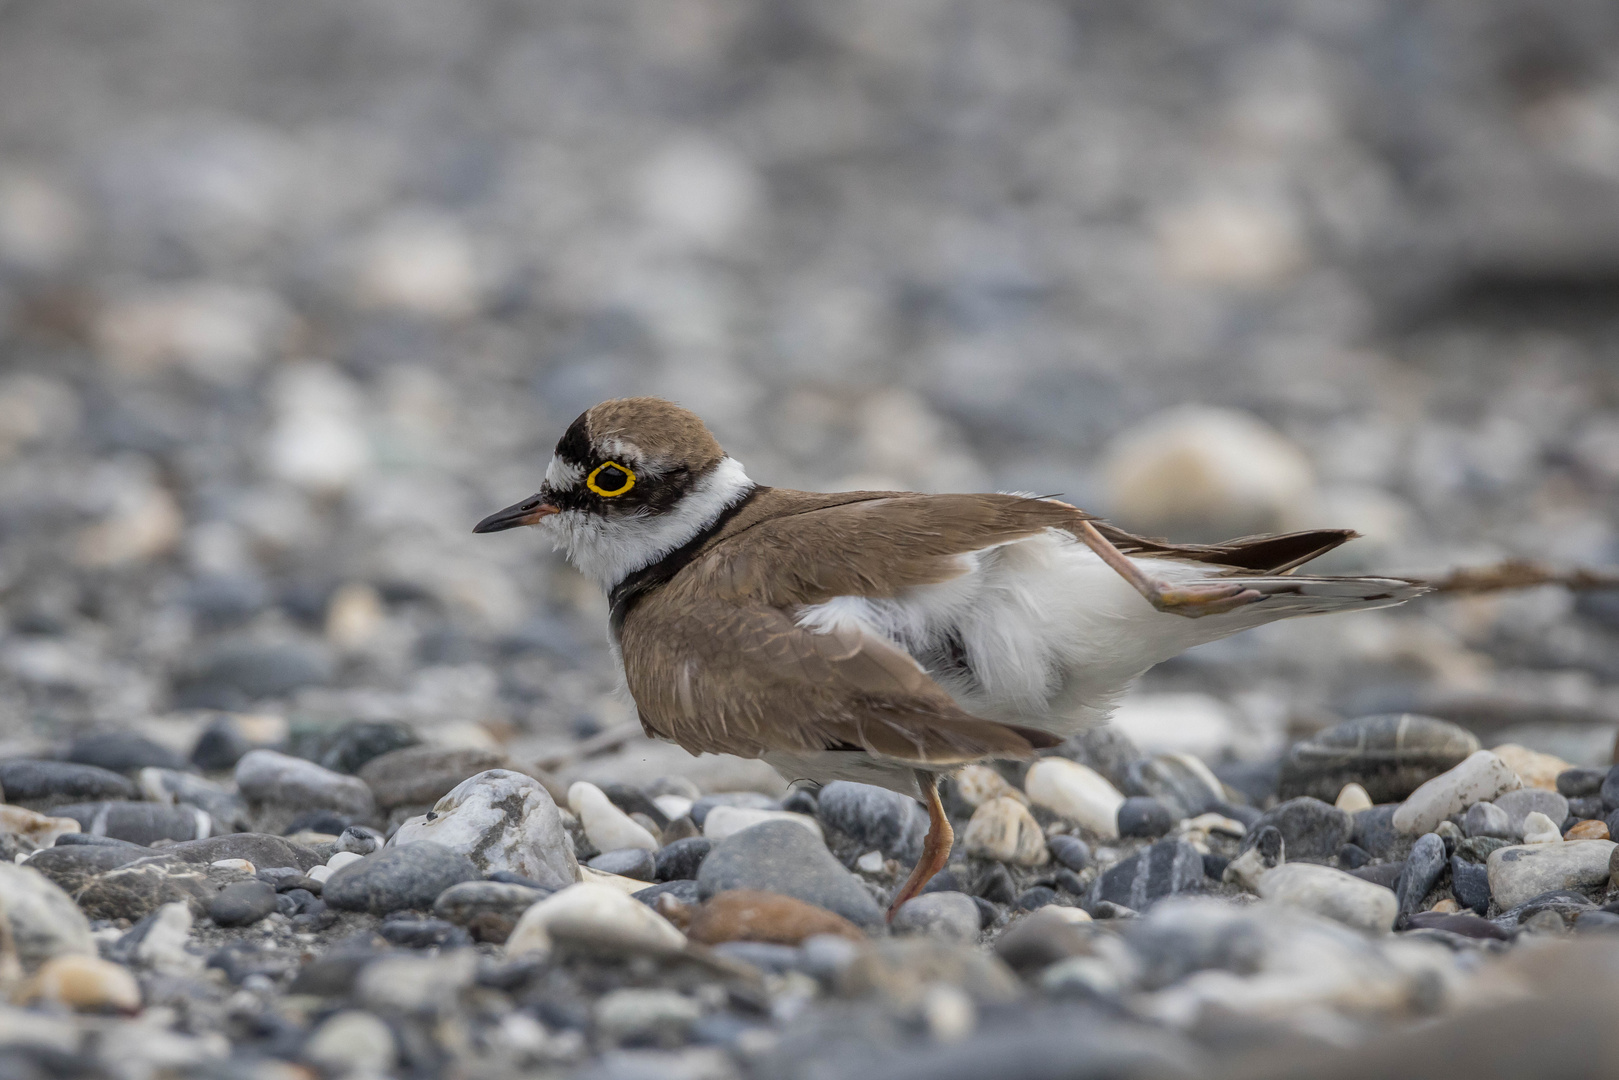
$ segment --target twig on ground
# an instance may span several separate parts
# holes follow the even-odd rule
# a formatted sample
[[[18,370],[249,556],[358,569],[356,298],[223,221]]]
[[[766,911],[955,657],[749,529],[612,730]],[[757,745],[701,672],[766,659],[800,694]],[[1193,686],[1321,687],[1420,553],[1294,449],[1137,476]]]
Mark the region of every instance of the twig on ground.
[[[1619,589],[1619,569],[1601,570],[1582,568],[1559,570],[1526,560],[1513,559],[1489,566],[1458,569],[1442,577],[1428,581],[1435,593],[1474,594],[1528,588],[1544,585],[1557,585],[1574,590]]]

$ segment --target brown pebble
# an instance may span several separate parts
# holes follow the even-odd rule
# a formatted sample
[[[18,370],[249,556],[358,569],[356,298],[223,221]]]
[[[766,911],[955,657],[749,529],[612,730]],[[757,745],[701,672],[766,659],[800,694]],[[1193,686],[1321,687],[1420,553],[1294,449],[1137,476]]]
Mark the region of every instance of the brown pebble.
[[[1565,833],[1565,838],[1569,840],[1592,839],[1604,840],[1610,837],[1609,829],[1604,821],[1592,819],[1579,821]]]
[[[1454,899],[1446,898],[1435,903],[1429,911],[1439,914],[1446,914],[1455,913],[1460,910],[1459,904]]]
[[[141,992],[133,975],[120,965],[88,955],[64,954],[45,961],[23,992],[24,1000],[42,999],[62,1003],[80,1011],[106,1011],[137,1012],[141,1005]]]
[[[701,832],[693,822],[689,816],[683,816],[670,822],[668,826],[662,830],[662,841],[666,845],[680,839],[684,839],[701,835]]]
[[[690,939],[701,944],[713,945],[729,941],[747,941],[794,945],[816,934],[831,934],[859,941],[866,941],[866,935],[853,923],[837,914],[788,896],[755,890],[734,890],[718,894],[691,912],[687,932]]]

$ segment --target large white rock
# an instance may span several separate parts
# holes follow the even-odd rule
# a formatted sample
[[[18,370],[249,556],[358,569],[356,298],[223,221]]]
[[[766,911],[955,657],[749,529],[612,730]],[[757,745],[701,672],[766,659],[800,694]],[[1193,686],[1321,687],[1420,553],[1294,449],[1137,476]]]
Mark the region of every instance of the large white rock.
[[[398,846],[427,840],[466,854],[484,874],[508,870],[551,888],[561,888],[579,881],[579,869],[571,840],[563,824],[560,812],[545,788],[532,777],[509,770],[492,769],[467,778],[439,800],[429,815],[410,819],[400,826],[391,843]]]
[[[1045,837],[1038,823],[1023,804],[1009,797],[996,797],[981,804],[971,818],[963,836],[963,848],[970,855],[1023,866],[1038,866],[1050,860]]]
[[[1486,866],[1492,898],[1503,910],[1515,907],[1542,893],[1558,889],[1572,889],[1596,885],[1609,880],[1611,858],[1617,845],[1613,841],[1590,839],[1524,845],[1500,848],[1490,854]]]
[[[798,824],[813,832],[818,839],[824,839],[824,834],[818,821],[807,815],[785,811],[729,806],[715,806],[710,808],[704,819],[703,835],[716,843],[747,828],[769,821],[785,820]]]
[[[685,935],[645,904],[609,886],[583,882],[564,889],[526,909],[505,945],[509,957],[529,953],[549,953],[555,944],[607,955],[667,955],[684,949]]]
[[[569,788],[568,799],[570,810],[579,818],[588,839],[602,852],[629,848],[656,851],[660,846],[656,838],[627,814],[614,805],[602,790],[589,782],[578,781]]]
[[[52,957],[68,954],[94,955],[96,951],[85,916],[66,892],[36,870],[0,861],[0,917],[6,921],[18,955],[25,967],[31,970]]]
[[[1479,750],[1451,769],[1419,786],[1393,814],[1391,823],[1400,833],[1418,835],[1432,831],[1440,822],[1478,802],[1495,800],[1499,795],[1521,788],[1521,780],[1499,757],[1487,750]]]
[[[1048,757],[1037,761],[1026,774],[1024,789],[1031,801],[1106,838],[1118,838],[1117,813],[1125,798],[1109,781],[1087,766],[1059,757]]]
[[[1394,891],[1333,868],[1309,863],[1291,863],[1278,866],[1259,877],[1256,890],[1264,900],[1305,909],[1355,928],[1376,933],[1391,931],[1398,914],[1398,901]]]

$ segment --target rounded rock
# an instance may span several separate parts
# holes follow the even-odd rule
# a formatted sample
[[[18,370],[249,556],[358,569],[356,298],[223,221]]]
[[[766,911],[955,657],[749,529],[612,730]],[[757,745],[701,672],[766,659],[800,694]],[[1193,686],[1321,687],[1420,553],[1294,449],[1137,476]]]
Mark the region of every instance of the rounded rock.
[[[1150,838],[1162,836],[1175,826],[1176,817],[1171,808],[1160,800],[1152,797],[1133,796],[1125,798],[1118,811],[1118,834],[1124,837],[1146,837]]]
[[[1384,933],[1391,930],[1399,913],[1399,901],[1393,891],[1333,868],[1306,863],[1291,863],[1278,867],[1265,875],[1258,883],[1258,894],[1265,900],[1302,908],[1353,927],[1375,933]]]
[[[1430,832],[1442,821],[1479,801],[1494,801],[1499,805],[1501,796],[1521,788],[1521,780],[1497,757],[1485,749],[1472,754],[1457,766],[1423,784],[1413,792],[1392,815],[1391,824],[1400,834],[1415,835]]]
[[[406,821],[396,832],[391,843],[398,848],[428,841],[467,856],[481,874],[509,870],[549,888],[561,888],[580,879],[577,860],[559,810],[542,784],[526,774],[497,769],[482,772],[463,781],[438,801],[429,814]]]
[[[322,895],[327,904],[338,909],[368,911],[379,916],[400,909],[430,909],[440,894],[455,884],[476,879],[481,875],[468,856],[431,842],[423,841],[384,850],[343,867],[331,874],[325,882]]]
[[[611,802],[605,793],[593,784],[580,780],[571,786],[568,793],[569,808],[579,818],[586,836],[599,852],[626,848],[638,848],[649,851],[656,851],[660,845],[654,836]]]
[[[1490,801],[1481,801],[1468,808],[1463,819],[1462,827],[1468,837],[1494,837],[1504,839],[1512,839],[1515,835],[1513,825],[1505,810]]]
[[[393,1034],[387,1023],[372,1014],[358,1010],[345,1010],[329,1017],[315,1031],[303,1048],[303,1056],[307,1061],[336,1075],[384,1076],[395,1068],[397,1053]]]
[[[1477,738],[1460,726],[1436,718],[1406,713],[1369,716],[1348,720],[1292,745],[1283,759],[1278,780],[1278,797],[1283,800],[1307,795],[1323,800],[1335,799],[1347,783],[1359,783],[1374,804],[1404,800],[1423,783],[1455,767],[1480,748]]]
[[[976,941],[980,931],[981,919],[977,903],[971,897],[959,892],[943,891],[923,894],[910,900],[897,910],[891,924],[892,931],[897,934],[922,934],[964,942]]]
[[[1054,859],[1064,867],[1077,873],[1084,870],[1091,863],[1091,851],[1088,845],[1080,838],[1065,834],[1058,834],[1048,838],[1047,844]]]
[[[695,879],[704,860],[714,846],[714,842],[706,837],[688,837],[667,844],[656,853],[653,880],[660,882],[682,879]]]
[[[1117,813],[1125,797],[1109,781],[1091,768],[1061,757],[1047,757],[1033,763],[1024,779],[1025,791],[1030,801],[1105,838],[1117,838]]]
[[[543,890],[521,885],[489,881],[467,881],[452,886],[439,895],[433,906],[433,913],[440,918],[466,928],[475,940],[497,944],[505,944],[524,911],[550,894]]]
[[[605,852],[588,861],[589,868],[604,872],[648,882],[655,881],[655,859],[653,853],[639,848],[626,848]]]
[[[224,927],[249,926],[277,910],[277,895],[274,887],[258,879],[230,883],[216,895],[209,904],[208,911],[209,917],[218,925]]]
[[[558,945],[586,952],[609,955],[668,955],[684,949],[685,935],[650,908],[611,886],[583,882],[566,888],[527,908],[505,945],[507,955],[548,954]]]
[[[1050,858],[1043,832],[1038,823],[1023,804],[1011,798],[999,797],[985,802],[973,813],[962,839],[963,849],[970,855],[1022,866],[1043,866]]]
[[[717,843],[736,833],[768,821],[785,821],[801,826],[819,839],[825,840],[819,822],[808,815],[779,810],[724,806],[715,806],[705,816],[703,827],[703,836]]]
[[[11,759],[0,761],[0,788],[7,802],[36,810],[45,810],[55,806],[95,800],[134,800],[140,796],[134,783],[119,773],[91,765],[47,760]]]
[[[913,864],[920,857],[923,841],[929,827],[928,815],[916,800],[884,788],[846,781],[834,781],[822,787],[817,800],[817,815],[823,823],[851,837],[865,850],[878,849],[887,857]]]
[[[258,749],[249,752],[237,762],[234,779],[249,805],[279,809],[287,818],[312,809],[323,809],[354,817],[368,819],[376,815],[376,803],[368,786],[360,779],[334,772],[315,763],[270,750]]]
[[[92,955],[64,954],[45,961],[24,990],[24,997],[58,1002],[80,1011],[110,1011],[133,1012],[140,1008],[142,1000],[139,986],[132,974],[122,966]]]
[[[808,830],[788,822],[772,821],[744,830],[717,844],[705,859],[698,876],[699,895],[705,900],[731,889],[750,889],[784,894],[830,910],[863,927],[877,926],[883,916],[869,893]]]
[[[0,861],[0,917],[6,921],[15,952],[25,968],[30,970],[53,957],[68,954],[94,954],[95,948],[86,918],[66,892],[35,869]]]
[[[832,912],[789,896],[751,890],[734,890],[716,894],[690,913],[686,933],[691,940],[709,945],[732,941],[749,941],[795,946],[814,935],[830,934],[861,941],[867,940],[865,934],[850,921]]]
[[[1551,790],[1525,787],[1502,795],[1494,802],[1508,817],[1511,837],[1523,836],[1528,816],[1538,812],[1558,826],[1568,817],[1568,801],[1566,797]]]
[[[1514,908],[1543,893],[1555,890],[1592,887],[1610,879],[1610,861],[1619,845],[1607,840],[1579,840],[1561,843],[1511,846],[1498,849],[1489,854],[1486,866],[1491,894],[1501,909]]]
[[[1446,865],[1446,852],[1443,840],[1436,833],[1428,833],[1416,839],[1397,881],[1395,892],[1400,913],[1409,914],[1420,910],[1423,899],[1438,881]]]

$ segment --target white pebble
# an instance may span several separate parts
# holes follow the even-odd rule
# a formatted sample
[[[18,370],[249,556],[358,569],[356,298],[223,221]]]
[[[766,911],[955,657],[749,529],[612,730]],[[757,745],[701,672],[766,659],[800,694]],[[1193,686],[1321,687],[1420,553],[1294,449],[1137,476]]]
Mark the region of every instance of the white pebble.
[[[307,871],[306,876],[315,881],[324,882],[328,880],[334,871],[331,866],[322,864],[314,867]]]
[[[703,836],[717,842],[755,825],[773,821],[790,821],[806,828],[815,834],[818,839],[825,839],[819,821],[807,815],[783,811],[724,806],[715,806],[709,810],[704,820]]]
[[[1520,789],[1521,781],[1502,760],[1489,751],[1479,750],[1453,768],[1419,786],[1393,814],[1391,823],[1396,830],[1407,835],[1420,835],[1434,830],[1440,822],[1480,801],[1492,801],[1505,792]]]
[[[879,850],[873,850],[863,854],[857,859],[855,864],[857,869],[864,873],[871,874],[878,874],[883,872],[885,864],[883,853]]]
[[[998,797],[984,802],[973,814],[963,835],[963,845],[967,854],[1023,866],[1037,866],[1045,864],[1050,858],[1044,834],[1030,812],[1019,802],[1008,797]]]
[[[507,955],[514,956],[530,953],[549,953],[555,944],[564,944],[600,953],[627,955],[665,955],[683,950],[686,936],[648,906],[609,886],[587,882],[567,887],[526,909],[506,944]]]
[[[1374,805],[1366,789],[1358,783],[1352,782],[1345,785],[1339,793],[1334,805],[1339,809],[1352,814],[1370,808]]]
[[[652,801],[664,815],[672,821],[689,815],[694,800],[680,795],[666,794],[652,797]]]
[[[568,795],[569,807],[580,819],[587,837],[601,852],[629,848],[656,851],[660,846],[653,835],[613,804],[604,792],[593,784],[580,780],[570,787]]]
[[[1048,757],[1036,762],[1025,777],[1025,790],[1030,800],[1068,819],[1105,838],[1118,838],[1117,813],[1125,798],[1107,779],[1088,767],[1059,757]]]
[[[1274,868],[1260,878],[1257,884],[1257,893],[1266,900],[1290,906],[1300,907],[1355,928],[1377,933],[1390,932],[1398,914],[1398,901],[1393,891],[1334,868],[1304,863],[1289,863]]]
[[[1536,811],[1528,814],[1525,818],[1523,828],[1523,840],[1525,844],[1558,843],[1563,842],[1563,837],[1558,826],[1546,814]]]
[[[327,861],[325,866],[334,872],[344,866],[361,860],[363,856],[347,851],[336,851]]]

